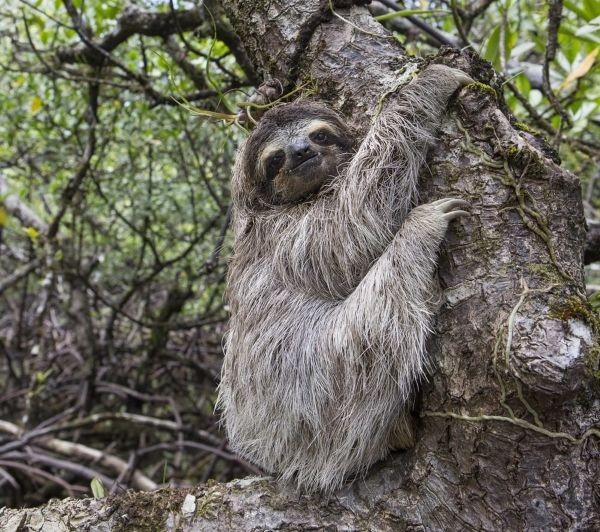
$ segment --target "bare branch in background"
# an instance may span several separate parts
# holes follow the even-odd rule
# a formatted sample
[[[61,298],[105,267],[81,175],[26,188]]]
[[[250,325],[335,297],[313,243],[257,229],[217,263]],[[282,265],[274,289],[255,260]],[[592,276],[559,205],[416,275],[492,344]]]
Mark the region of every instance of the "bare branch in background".
[[[89,101],[86,113],[86,120],[88,125],[86,146],[77,170],[63,191],[59,210],[56,214],[49,227],[47,233],[47,238],[51,240],[55,237],[58,232],[61,220],[70,206],[73,199],[80,187],[90,167],[91,161],[94,154],[96,143],[96,135],[99,89],[98,85],[93,83],[89,85]]]
[[[415,26],[434,39],[441,45],[450,46],[454,48],[458,47],[457,40],[453,37],[428,24],[416,15],[407,15],[405,18]],[[396,2],[392,0],[377,0],[382,4],[387,7],[392,11],[398,11],[400,9]]]
[[[99,51],[111,52],[134,35],[141,35],[155,37],[166,37],[181,31],[187,32],[198,29],[205,21],[202,7],[195,7],[188,10],[177,10],[173,12],[162,13],[147,11],[133,4],[129,4],[116,21],[116,28],[97,41],[91,46],[85,42],[72,47],[60,50],[57,55],[60,62],[70,63],[85,62],[92,65],[101,66],[106,62],[106,56]],[[64,3],[69,7],[70,2]]]
[[[0,203],[6,210],[9,213],[16,218],[26,227],[32,227],[42,234],[46,234],[48,230],[48,224],[39,216],[15,194],[11,194],[7,183],[4,177],[0,173]]]
[[[33,260],[27,264],[21,267],[16,270],[11,274],[0,280],[0,295],[7,289],[15,284],[35,270],[42,262],[42,258],[38,258]]]
[[[565,124],[570,127],[571,123],[570,118],[554,93],[550,83],[550,72],[549,74],[550,63],[555,59],[558,47],[558,32],[560,25],[562,9],[562,0],[551,0],[549,8],[548,18],[549,18],[547,41],[545,57],[543,67],[543,85],[544,91],[554,109],[560,116]],[[560,127],[559,133],[554,140],[557,147],[560,142]]]

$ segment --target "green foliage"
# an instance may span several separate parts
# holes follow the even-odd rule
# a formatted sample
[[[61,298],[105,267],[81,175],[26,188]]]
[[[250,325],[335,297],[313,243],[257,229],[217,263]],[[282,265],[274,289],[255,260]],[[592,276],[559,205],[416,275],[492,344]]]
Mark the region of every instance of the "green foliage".
[[[600,72],[598,65],[600,54],[600,3],[594,0],[578,1],[564,1],[557,37],[556,56],[548,61],[546,57],[549,34],[549,2],[533,2],[525,0],[495,0],[475,16],[473,10],[483,3],[470,0],[456,0],[447,3],[433,0],[428,2],[405,2],[406,7],[429,8],[430,12],[426,20],[429,25],[445,32],[449,40],[454,39],[459,46],[470,46],[491,62],[500,75],[504,89],[504,97],[510,109],[521,123],[526,123],[546,136],[559,150],[565,165],[580,177],[585,187],[591,189],[583,194],[592,200],[594,209],[600,208],[599,195],[595,191],[600,150]],[[401,39],[411,52],[422,55],[432,52],[431,36],[426,45],[423,33],[408,43],[404,35]],[[543,68],[547,61],[550,88],[559,104],[553,105],[543,84]],[[442,5],[450,5],[447,12],[436,11]]]
[[[188,425],[214,431],[214,384],[219,371],[222,329],[226,314],[222,289],[226,267],[230,169],[239,131],[198,117],[175,102],[184,99],[219,112],[218,97],[194,97],[200,89],[210,91],[210,82],[201,88],[180,69],[181,52],[166,50],[162,37],[132,36],[110,52],[115,64],[94,65],[76,58],[61,62],[60,52],[83,46],[62,1],[40,0],[31,8],[12,0],[0,10],[0,215],[0,279],[36,260],[40,263],[29,275],[0,293],[0,338],[5,339],[12,358],[0,357],[0,419],[34,425],[54,416],[133,411],[158,420],[182,413]],[[243,75],[225,44],[214,39],[212,26],[185,37],[196,53],[187,52],[187,62],[224,91],[234,76]],[[73,2],[85,8],[85,21],[95,39],[117,29],[116,17],[121,16],[127,1]],[[170,481],[176,468],[190,469],[190,479],[205,474],[199,465],[194,475],[188,459],[168,449],[154,454],[150,462],[165,463],[165,481]],[[114,437],[114,454],[127,457],[128,449],[136,449],[141,431],[129,429]],[[24,474],[17,504],[43,502],[53,491],[31,489]],[[41,223],[32,225],[3,203],[8,194],[18,199]],[[78,440],[91,448],[104,448],[102,432],[111,433],[105,425]],[[148,442],[170,444],[170,435],[154,430],[147,433]],[[102,497],[106,491],[97,477],[90,484],[94,497]],[[168,13],[169,3],[147,2],[146,9]],[[51,239],[41,225],[58,224],[58,233]],[[82,404],[80,384],[90,382],[88,399]],[[215,466],[205,459],[200,463],[212,470]],[[0,506],[12,500],[0,494]],[[3,400],[17,393],[18,401]],[[182,41],[172,43],[183,51]]]

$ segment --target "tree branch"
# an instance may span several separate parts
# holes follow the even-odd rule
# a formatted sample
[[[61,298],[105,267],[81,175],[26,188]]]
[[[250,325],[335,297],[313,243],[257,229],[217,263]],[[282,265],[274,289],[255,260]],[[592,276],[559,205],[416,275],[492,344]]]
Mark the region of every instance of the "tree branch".
[[[104,64],[106,60],[104,55],[97,50],[99,48],[109,53],[132,36],[137,34],[155,37],[167,37],[182,31],[192,31],[197,29],[206,21],[201,7],[195,7],[188,10],[177,10],[173,12],[161,13],[146,11],[133,4],[129,4],[117,20],[116,29],[108,33],[91,47],[83,43],[59,51],[56,56],[60,62],[69,63],[85,62],[91,65],[100,66]]]
[[[7,182],[4,177],[0,174],[0,205],[3,205],[7,212],[16,218],[26,227],[33,227],[40,233],[45,235],[48,229],[48,224],[43,220],[15,194],[10,194]]]
[[[55,452],[62,455],[71,456],[75,456],[79,458],[93,461],[115,473],[119,474],[128,468],[128,464],[119,458],[93,448],[84,445],[63,440],[57,438],[39,437],[36,440],[36,445]],[[142,473],[138,471],[134,471],[132,478],[132,483],[138,489],[149,491],[156,490],[159,486]],[[19,438],[23,431],[17,426],[12,423],[6,421],[0,420],[0,431],[8,433]]]
[[[42,262],[42,258],[37,258],[17,269],[11,274],[6,277],[0,281],[0,295],[9,288],[28,275],[36,269]]]

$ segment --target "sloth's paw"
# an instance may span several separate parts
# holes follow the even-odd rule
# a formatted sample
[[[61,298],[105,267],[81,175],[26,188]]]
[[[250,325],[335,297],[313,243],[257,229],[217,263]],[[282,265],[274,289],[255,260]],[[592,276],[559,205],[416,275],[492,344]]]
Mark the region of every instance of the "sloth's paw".
[[[463,210],[470,207],[470,203],[462,199],[454,198],[443,198],[427,204],[441,214],[443,219],[450,221],[461,216],[469,216],[470,212]]]

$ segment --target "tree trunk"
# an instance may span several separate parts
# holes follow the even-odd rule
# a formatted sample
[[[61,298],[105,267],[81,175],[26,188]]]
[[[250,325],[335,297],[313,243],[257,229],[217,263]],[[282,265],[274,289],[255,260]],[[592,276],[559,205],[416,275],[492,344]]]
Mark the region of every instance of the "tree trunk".
[[[462,197],[472,202],[472,216],[455,223],[441,254],[439,280],[443,290],[435,335],[429,348],[435,366],[415,408],[418,419],[417,446],[376,466],[365,480],[356,482],[328,500],[300,495],[267,479],[249,479],[199,488],[186,501],[191,513],[180,510],[185,493],[166,491],[101,501],[65,502],[55,515],[79,515],[88,527],[131,524],[143,527],[151,514],[162,522],[188,530],[261,530],[268,529],[413,530],[591,530],[600,528],[598,437],[600,422],[598,320],[586,302],[581,263],[585,231],[578,178],[560,168],[543,141],[517,127],[506,108],[490,67],[474,55],[445,50],[435,60],[466,70],[477,82],[463,89],[444,122],[439,141],[430,152],[428,171],[423,174],[423,201],[444,196]],[[230,0],[225,8],[255,67],[264,78],[277,78],[287,90],[299,84],[326,100],[359,126],[366,127],[382,96],[408,80],[418,61],[408,56],[363,7],[337,8],[334,16],[324,0]],[[23,512],[7,510],[0,514],[0,529],[11,519],[24,525],[38,510]]]

